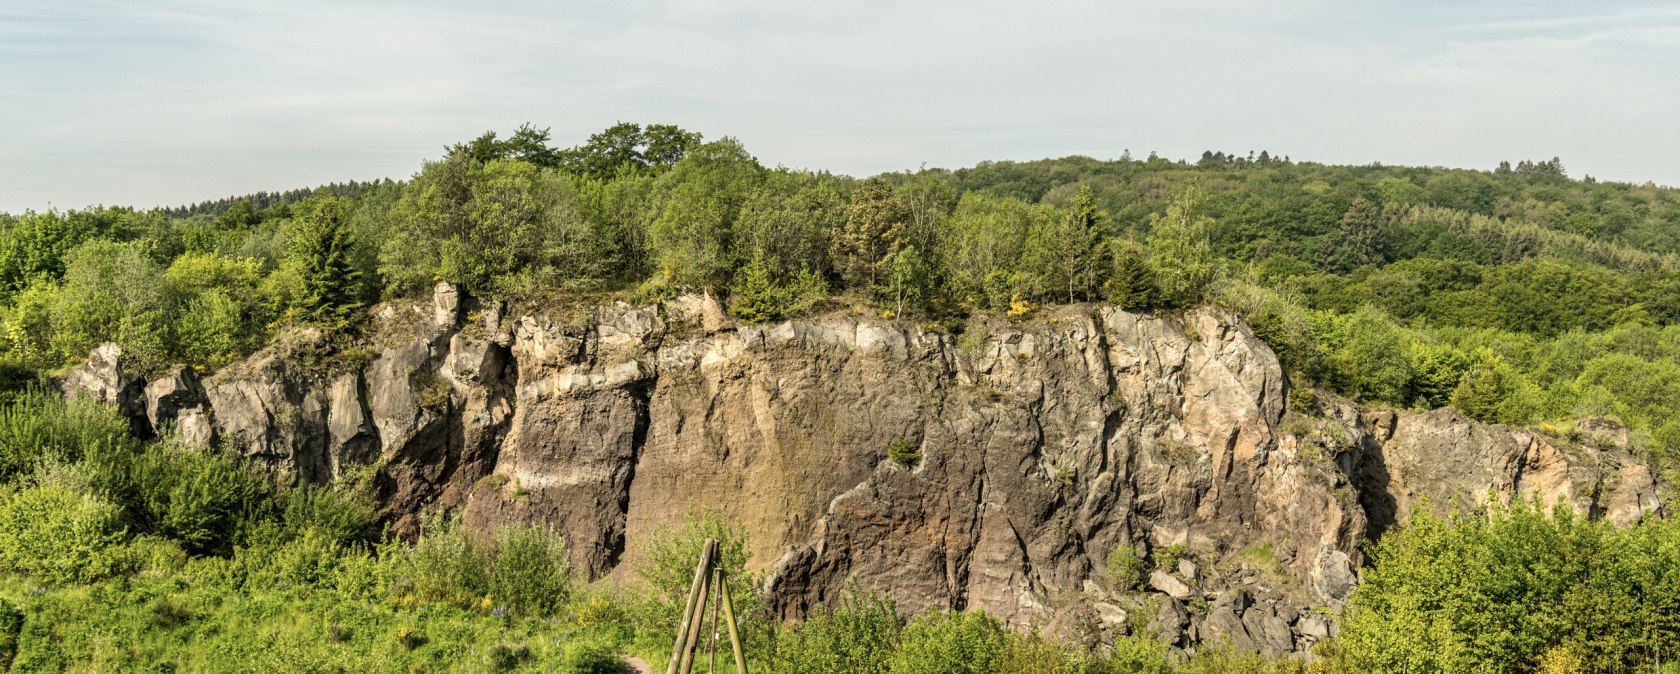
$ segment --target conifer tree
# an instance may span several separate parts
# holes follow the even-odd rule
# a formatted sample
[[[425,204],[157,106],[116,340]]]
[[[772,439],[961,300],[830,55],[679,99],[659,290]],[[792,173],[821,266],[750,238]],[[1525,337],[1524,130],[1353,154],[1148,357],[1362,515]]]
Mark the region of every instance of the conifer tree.
[[[353,245],[346,204],[342,199],[328,196],[310,200],[298,209],[286,262],[295,278],[296,288],[292,306],[309,321],[332,326],[343,326],[361,306],[360,290],[361,273],[353,259]]]
[[[1134,243],[1116,241],[1113,253],[1113,274],[1105,285],[1111,302],[1123,309],[1138,309],[1152,307],[1157,301],[1158,289],[1155,275],[1142,248]]]
[[[1362,197],[1358,197],[1340,220],[1340,232],[1341,244],[1333,256],[1333,262],[1340,271],[1346,272],[1361,266],[1381,263],[1383,259],[1383,246],[1380,216],[1375,206]]]
[[[771,277],[770,268],[774,263],[766,259],[762,252],[755,252],[749,262],[736,273],[732,290],[731,307],[736,316],[749,323],[757,323],[781,318],[782,313],[782,298],[778,288]]]
[[[1107,226],[1107,214],[1097,208],[1093,195],[1088,186],[1082,186],[1070,209],[1051,212],[1038,222],[1028,242],[1030,263],[1040,277],[1042,291],[1060,293],[1065,290],[1068,303],[1074,302],[1081,296],[1087,296],[1100,285],[1105,269],[1103,247]]]

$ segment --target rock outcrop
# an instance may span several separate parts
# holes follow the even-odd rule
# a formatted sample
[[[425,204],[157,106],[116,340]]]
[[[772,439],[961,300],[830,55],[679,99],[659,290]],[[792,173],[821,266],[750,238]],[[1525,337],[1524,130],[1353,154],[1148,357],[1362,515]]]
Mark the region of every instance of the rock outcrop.
[[[118,354],[100,352],[64,384],[131,408],[145,428],[175,427],[316,482],[371,464],[399,531],[412,532],[428,508],[457,509],[473,527],[541,521],[565,533],[576,568],[593,576],[624,575],[642,540],[700,507],[722,508],[749,530],[752,558],[775,611],[792,618],[833,599],[850,582],[893,593],[902,610],[982,608],[1016,625],[1108,637],[1141,629],[1184,647],[1215,640],[1271,655],[1303,650],[1334,633],[1334,622],[1307,607],[1340,605],[1357,582],[1361,541],[1404,519],[1416,503],[1539,496],[1626,524],[1661,508],[1650,472],[1615,448],[1548,439],[1525,430],[1475,423],[1446,410],[1426,413],[1367,411],[1325,395],[1308,410],[1288,411],[1289,385],[1273,353],[1240,322],[1214,309],[1148,315],[1092,306],[1061,306],[1024,321],[977,317],[957,335],[840,313],[770,325],[736,325],[706,296],[689,296],[657,306],[612,305],[504,316],[440,286],[429,305],[385,306],[375,314],[370,360],[304,368],[279,344],[203,381],[181,370],[147,384],[122,373]],[[1159,562],[1140,578],[1110,571],[1127,556]]]

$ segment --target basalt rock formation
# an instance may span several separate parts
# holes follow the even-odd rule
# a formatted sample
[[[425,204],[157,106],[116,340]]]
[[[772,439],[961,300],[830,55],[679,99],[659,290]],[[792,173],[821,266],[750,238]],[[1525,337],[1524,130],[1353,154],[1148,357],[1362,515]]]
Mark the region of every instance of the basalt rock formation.
[[[982,608],[1012,623],[1092,639],[1141,630],[1184,646],[1212,640],[1274,655],[1303,650],[1334,632],[1334,622],[1309,607],[1340,605],[1357,582],[1361,542],[1404,519],[1415,505],[1540,496],[1624,524],[1663,510],[1651,472],[1628,456],[1609,425],[1591,441],[1568,441],[1471,421],[1453,412],[1367,411],[1333,396],[1293,392],[1275,356],[1243,323],[1217,309],[1143,315],[1090,304],[1051,308],[1026,321],[976,317],[958,335],[840,312],[767,326],[735,324],[704,295],[641,307],[619,304],[515,315],[481,309],[441,285],[430,304],[384,306],[376,314],[365,362],[336,368],[300,366],[284,342],[203,380],[182,369],[148,383],[122,372],[119,354],[106,347],[64,381],[66,390],[116,402],[148,433],[173,426],[184,442],[218,442],[267,465],[319,482],[368,464],[399,531],[412,532],[425,510],[447,508],[481,529],[512,521],[549,523],[567,536],[574,567],[594,577],[622,575],[645,537],[702,506],[721,507],[745,526],[772,608],[790,619],[833,599],[851,582],[892,593],[903,610]]]

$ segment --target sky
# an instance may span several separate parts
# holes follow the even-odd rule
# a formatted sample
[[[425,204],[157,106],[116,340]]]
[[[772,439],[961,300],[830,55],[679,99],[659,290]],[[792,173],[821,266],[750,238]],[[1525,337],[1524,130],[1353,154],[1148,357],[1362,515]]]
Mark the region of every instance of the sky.
[[[1562,158],[1572,176],[1680,186],[1680,2],[1432,0],[925,1],[457,2],[362,0],[0,0],[0,212],[109,205],[168,206],[258,191],[411,175],[446,145],[531,122],[566,147],[615,122],[673,123],[711,137],[735,136],[764,164],[856,174],[1073,155],[1113,158],[1125,151],[1194,160],[1205,150],[1273,152],[1312,162],[1493,168],[1500,160]]]

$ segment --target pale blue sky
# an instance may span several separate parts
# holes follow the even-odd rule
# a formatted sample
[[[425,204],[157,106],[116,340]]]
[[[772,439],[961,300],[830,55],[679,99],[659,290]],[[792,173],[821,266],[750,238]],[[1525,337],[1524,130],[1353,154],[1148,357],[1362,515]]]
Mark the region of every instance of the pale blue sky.
[[[1111,158],[1125,150],[1193,158],[1206,149],[1261,150],[1326,162],[1491,167],[1502,159],[1562,157],[1572,174],[1680,186],[1680,4],[1650,2],[1379,2],[1347,0],[801,2],[424,2],[137,0],[0,0],[0,211],[109,204],[155,206],[352,179],[408,176],[446,144],[532,121],[567,146],[618,120],[675,123],[714,137],[736,135],[762,162],[854,174],[1074,154]]]

